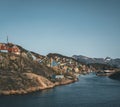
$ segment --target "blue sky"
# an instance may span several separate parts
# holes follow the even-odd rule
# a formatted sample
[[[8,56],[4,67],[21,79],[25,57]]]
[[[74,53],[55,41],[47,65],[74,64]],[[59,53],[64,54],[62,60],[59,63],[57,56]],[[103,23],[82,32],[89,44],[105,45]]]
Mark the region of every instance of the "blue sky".
[[[20,45],[29,50],[32,50],[41,54],[45,55],[49,53],[62,53],[60,54],[71,56],[75,54],[80,55],[85,55],[91,57],[104,57],[109,56],[115,58],[120,57],[120,0],[0,0],[0,42],[6,42],[6,35],[10,36],[9,37],[9,41]]]

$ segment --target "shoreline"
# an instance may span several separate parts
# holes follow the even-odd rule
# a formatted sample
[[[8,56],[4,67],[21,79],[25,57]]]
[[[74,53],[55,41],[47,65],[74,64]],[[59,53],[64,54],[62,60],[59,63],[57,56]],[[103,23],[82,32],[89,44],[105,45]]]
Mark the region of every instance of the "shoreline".
[[[50,85],[46,87],[39,87],[41,86],[35,87],[31,87],[24,90],[23,89],[17,90],[5,90],[0,92],[0,96],[3,95],[7,96],[12,95],[22,95],[34,92],[41,91],[46,89],[50,89],[55,87],[58,86],[70,84],[78,81],[78,79],[73,80],[67,79],[68,80],[64,80],[60,82],[56,82],[52,84],[54,85]]]

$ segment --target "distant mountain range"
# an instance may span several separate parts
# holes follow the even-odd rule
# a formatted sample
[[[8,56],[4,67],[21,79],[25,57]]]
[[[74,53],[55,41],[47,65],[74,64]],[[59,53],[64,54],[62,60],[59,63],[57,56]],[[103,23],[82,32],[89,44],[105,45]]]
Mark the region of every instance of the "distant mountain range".
[[[87,64],[95,64],[93,63],[102,64],[106,64],[112,66],[114,66],[120,68],[120,58],[113,59],[109,57],[103,58],[92,58],[81,55],[74,55],[71,57],[79,61],[80,62]]]

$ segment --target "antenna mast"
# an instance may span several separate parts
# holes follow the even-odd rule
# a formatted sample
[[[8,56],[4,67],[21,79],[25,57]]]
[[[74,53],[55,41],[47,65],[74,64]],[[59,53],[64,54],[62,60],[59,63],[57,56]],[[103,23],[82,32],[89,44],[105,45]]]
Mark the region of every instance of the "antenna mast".
[[[6,40],[7,44],[9,41],[8,40],[8,36],[6,31],[7,39],[6,37],[7,41]]]
[[[8,42],[8,34],[7,36],[7,44]]]

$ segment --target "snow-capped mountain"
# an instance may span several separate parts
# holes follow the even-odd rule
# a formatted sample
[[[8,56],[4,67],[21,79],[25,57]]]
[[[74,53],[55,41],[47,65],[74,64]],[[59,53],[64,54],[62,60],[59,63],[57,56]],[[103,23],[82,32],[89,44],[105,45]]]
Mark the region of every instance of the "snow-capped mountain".
[[[113,59],[109,57],[103,58],[92,58],[81,55],[73,55],[72,57],[77,60],[84,63],[89,64],[93,63],[106,64],[113,66],[115,66],[120,68],[120,58]]]

